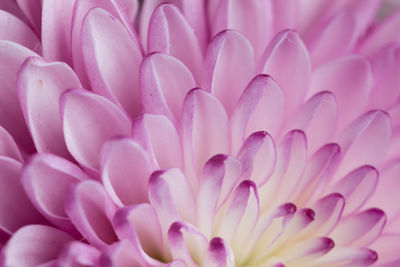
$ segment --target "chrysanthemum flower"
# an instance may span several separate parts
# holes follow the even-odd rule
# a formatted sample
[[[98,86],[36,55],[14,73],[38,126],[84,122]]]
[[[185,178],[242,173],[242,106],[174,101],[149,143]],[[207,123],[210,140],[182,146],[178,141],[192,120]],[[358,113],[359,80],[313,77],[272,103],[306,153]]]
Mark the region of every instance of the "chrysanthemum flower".
[[[142,3],[135,0],[0,0],[0,225],[1,265],[11,267],[38,266],[174,266],[261,266],[311,267],[324,266],[400,266],[400,102],[400,11],[382,7],[395,3],[376,0],[207,0],[170,0],[146,0]]]

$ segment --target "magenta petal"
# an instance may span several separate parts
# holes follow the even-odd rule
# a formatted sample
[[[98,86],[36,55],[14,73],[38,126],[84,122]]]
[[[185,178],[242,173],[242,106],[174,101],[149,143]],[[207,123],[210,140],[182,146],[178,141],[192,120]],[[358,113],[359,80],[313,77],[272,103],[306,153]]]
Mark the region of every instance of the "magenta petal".
[[[90,179],[80,168],[63,158],[48,154],[35,154],[24,166],[22,174],[22,184],[28,196],[38,211],[43,215],[51,222],[58,227],[78,237],[80,236],[70,221],[65,212],[64,205],[66,194],[70,185],[77,183],[82,180]]]
[[[114,104],[107,99],[84,90],[75,89],[69,90],[62,95],[60,102],[64,134],[67,147],[72,156],[79,162],[85,166],[94,169],[99,169],[100,153],[103,143],[113,136],[120,135],[130,135],[131,122],[127,116]]]
[[[321,91],[329,91],[334,94],[339,113],[338,129],[340,129],[352,120],[363,111],[369,99],[372,86],[372,75],[370,63],[365,58],[355,55],[351,55],[333,60],[321,66],[314,71],[311,80],[310,89],[308,95],[310,96]],[[347,88],[353,88],[350,90]]]
[[[149,24],[148,47],[148,53],[155,52],[160,52],[168,54],[175,57],[184,63],[191,71],[198,82],[200,82],[202,77],[203,71],[202,67],[203,61],[203,55],[198,40],[192,27],[188,23],[177,7],[172,4],[162,4],[155,9],[152,16]]]
[[[23,13],[19,7],[15,0],[4,0],[0,2],[0,9],[12,14],[20,19],[25,23],[28,25],[30,24],[27,18]]]
[[[67,64],[59,62],[48,62],[40,58],[29,58],[22,66],[17,78],[18,93],[25,119],[29,127],[35,145],[38,152],[49,152],[70,159],[71,157],[65,144],[60,115],[59,98],[64,91],[70,88],[81,88],[81,83],[73,71]]]
[[[30,225],[22,228],[15,233],[2,251],[3,262],[4,266],[36,266],[56,259],[59,254],[67,243],[73,240],[71,237],[64,232],[52,227],[41,225]]]
[[[140,48],[131,35],[117,19],[105,10],[98,8],[94,8],[88,13],[83,22],[82,29],[82,51],[87,73],[93,90],[94,91],[120,104],[132,118],[138,115],[141,110],[141,104],[138,79],[139,65],[142,59]]]
[[[245,179],[250,179],[255,181],[258,186],[259,186],[267,182],[275,167],[277,157],[276,152],[275,145],[271,136],[265,132],[256,132],[249,136],[246,140],[238,153],[237,157],[241,162],[243,167],[241,176]]]
[[[95,266],[98,262],[100,255],[100,251],[95,248],[84,243],[78,242],[71,242],[65,247],[63,251],[60,255],[57,261],[57,266],[61,267],[80,266]]]
[[[308,52],[304,44],[299,35],[295,31],[287,30],[276,35],[267,48],[264,54],[264,60],[262,68],[262,73],[271,75],[280,86],[284,94],[286,105],[287,115],[291,114],[302,102],[307,92],[310,80],[311,72],[311,64]]]
[[[378,255],[375,251],[365,248],[346,247],[334,249],[329,253],[313,261],[314,266],[325,266],[323,265],[343,266],[362,267],[371,265],[375,263],[378,259]]]
[[[0,98],[0,123],[14,138],[14,139],[24,152],[32,152],[34,149],[33,144],[26,125],[20,108],[16,90],[16,76],[22,64],[28,57],[37,56],[36,54],[24,47],[12,42],[6,41],[0,41],[0,73],[3,73],[0,77],[0,94],[7,97]]]
[[[149,178],[154,169],[147,152],[138,144],[130,138],[119,138],[117,139],[113,139],[105,143],[102,149],[101,156],[101,167],[102,179],[105,189],[111,198],[118,206],[122,206],[139,203],[147,201],[147,187]]]
[[[72,187],[67,195],[65,202],[65,209],[68,216],[74,225],[85,238],[93,245],[101,249],[103,249],[113,242],[117,241],[117,237],[111,224],[110,219],[115,213],[115,207],[100,184],[94,181],[84,181]]]
[[[384,267],[396,266],[400,261],[400,257],[398,253],[398,245],[400,242],[400,234],[396,233],[390,234],[392,233],[385,233],[387,234],[382,234],[370,247],[375,250],[378,254],[379,256],[378,261],[377,263],[381,264],[385,263]],[[382,265],[377,265],[380,266]]]
[[[113,224],[119,239],[122,240],[129,240],[133,246],[135,251],[139,255],[145,260],[150,260],[150,257],[165,257],[164,242],[159,221],[156,212],[152,206],[146,202],[142,204],[134,205],[120,209],[113,218]]]
[[[203,90],[199,89],[194,89],[187,94],[183,104],[182,119],[182,137],[184,157],[185,171],[192,186],[196,185],[197,181],[196,177],[207,160],[212,156],[218,153],[225,153],[229,152],[229,128],[228,117],[222,105],[217,98]]]
[[[200,181],[199,191],[197,198],[198,215],[197,216],[199,229],[207,236],[211,235],[214,217],[214,216],[218,207],[226,200],[234,186],[236,185],[240,176],[242,167],[239,161],[231,157],[219,154],[213,157],[207,161],[203,170],[203,175]]]
[[[378,238],[386,222],[386,217],[385,213],[381,210],[374,208],[372,208],[356,214],[354,214],[342,220],[329,236],[334,239],[336,244],[340,246],[350,245],[355,246],[363,246],[368,245],[372,242],[377,238]]]
[[[7,25],[6,27],[2,27],[0,31],[0,39],[5,40],[12,41],[24,46],[37,53],[41,55],[41,49],[40,40],[34,32],[22,21],[18,18],[11,14],[0,9],[0,21],[1,25]]]
[[[287,29],[295,29],[298,24],[300,16],[299,11],[300,6],[298,0],[288,0],[284,1],[278,0],[272,0],[273,18],[273,34],[276,34],[281,31]]]
[[[46,220],[41,216],[33,206],[27,197],[22,187],[20,178],[21,174],[21,163],[13,159],[2,156],[0,156],[0,185],[1,183],[0,191],[0,227],[4,232],[12,233],[22,226],[37,223],[46,224]]]
[[[237,104],[231,119],[232,151],[237,152],[245,139],[251,134],[258,131],[267,131],[272,137],[276,138],[280,129],[285,112],[284,105],[284,98],[281,90],[274,80],[269,75],[258,75],[251,81],[240,97]]]
[[[24,13],[29,20],[36,32],[39,33],[41,32],[41,20],[42,8],[41,4],[37,3],[36,1],[24,0],[16,0],[17,3],[20,8]]]
[[[213,238],[210,242],[209,245],[205,262],[205,266],[214,267],[225,267],[232,266],[234,263],[232,252],[228,245],[222,238],[216,237],[217,238]]]
[[[161,114],[166,116],[175,123],[178,123],[181,117],[182,107],[185,95],[188,91],[196,86],[196,83],[191,72],[187,68],[184,64],[175,57],[160,53],[153,53],[144,59],[141,65],[139,76],[140,87],[144,112],[150,113]]]
[[[255,62],[253,49],[250,43],[241,33],[231,30],[227,30],[220,33],[211,40],[206,54],[205,63],[206,69],[204,87],[218,98],[221,103],[223,104],[229,116],[232,113],[241,94],[255,74]]]
[[[21,162],[23,161],[20,150],[19,149],[13,138],[4,128],[0,126],[0,155],[3,156],[9,157]]]
[[[302,261],[302,258],[306,258],[311,256],[316,257],[323,255],[327,253],[334,248],[335,244],[333,240],[327,237],[318,237],[316,238],[310,238],[300,242],[296,244],[286,253],[290,253],[289,259],[287,259],[288,262],[292,261],[296,262],[296,260]]]
[[[337,182],[330,190],[332,192],[336,192],[341,194],[346,200],[346,204],[344,212],[345,215],[352,213],[361,207],[371,196],[374,192],[378,184],[378,174],[377,170],[373,167],[367,165],[356,169]],[[378,205],[375,202],[374,205]]]
[[[146,149],[157,163],[160,169],[165,169],[177,167],[177,168],[183,168],[182,148],[181,141],[176,128],[171,121],[162,115],[144,114],[136,119],[133,124],[132,131],[133,138]]]
[[[126,16],[131,25],[135,25],[135,22],[136,18],[139,8],[140,5],[138,4],[141,3],[137,0],[118,0],[118,2]]]

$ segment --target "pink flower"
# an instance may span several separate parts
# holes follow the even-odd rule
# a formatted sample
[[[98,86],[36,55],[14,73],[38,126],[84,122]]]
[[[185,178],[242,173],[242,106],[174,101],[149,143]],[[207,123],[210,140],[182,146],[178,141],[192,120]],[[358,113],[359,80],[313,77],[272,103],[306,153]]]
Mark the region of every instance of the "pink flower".
[[[308,266],[400,266],[400,230],[399,185],[400,165],[400,34],[400,9],[387,16],[386,2],[373,0],[321,1],[297,0],[240,0],[176,1],[147,0],[140,4],[135,0],[1,0],[0,7],[0,223],[1,264],[5,266],[207,266]]]

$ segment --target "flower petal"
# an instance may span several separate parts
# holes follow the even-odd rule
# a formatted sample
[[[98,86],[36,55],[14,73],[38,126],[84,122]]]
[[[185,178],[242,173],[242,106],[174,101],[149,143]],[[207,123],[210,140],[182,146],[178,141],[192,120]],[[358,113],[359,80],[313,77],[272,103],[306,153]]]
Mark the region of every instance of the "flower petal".
[[[0,229],[8,233],[12,233],[22,226],[29,224],[40,223],[47,224],[45,219],[38,213],[31,203],[23,190],[20,179],[21,173],[21,163],[13,159],[2,156],[0,156],[0,185],[1,183],[0,191]]]
[[[229,115],[233,112],[235,106],[241,94],[255,74],[255,62],[253,49],[251,44],[241,33],[231,30],[227,30],[220,33],[212,39],[207,50],[205,61],[206,70],[204,79],[205,88],[218,98]]]
[[[38,211],[56,226],[68,232],[74,236],[80,237],[80,235],[70,221],[66,214],[64,207],[65,197],[70,185],[78,183],[79,181],[89,179],[86,173],[72,163],[60,157],[50,154],[37,154],[30,159],[24,166],[22,174],[22,184],[29,198]]]
[[[362,248],[350,247],[351,248],[344,247],[346,248],[334,249],[329,253],[313,261],[310,267],[325,266],[323,265],[343,266],[362,267],[372,265],[377,261],[378,257],[377,253],[374,251],[366,248]]]
[[[311,73],[311,63],[307,49],[299,36],[295,31],[287,30],[276,35],[270,43],[265,52],[263,57],[265,60],[262,67],[261,72],[272,76],[276,82],[280,85],[284,95],[286,104],[286,115],[292,114],[305,97],[308,89]]]
[[[42,5],[38,1],[22,0],[16,0],[17,3],[20,8],[24,13],[29,20],[36,32],[39,33],[41,32],[41,23]]]
[[[132,118],[138,115],[141,111],[141,104],[138,79],[139,65],[142,59],[140,48],[135,42],[131,35],[117,19],[105,10],[98,8],[89,11],[83,22],[82,29],[82,51],[86,69],[93,91],[108,98],[113,101],[120,104]]]
[[[299,2],[301,1],[295,0],[289,0],[285,1],[275,0],[270,1],[272,5],[273,23],[273,33],[274,35],[284,30],[289,29],[295,29],[298,24],[300,16],[298,11],[300,7]]]
[[[165,169],[177,167],[183,169],[183,164],[181,142],[180,138],[175,127],[171,121],[162,115],[144,114],[136,119],[133,124],[132,131],[133,138],[149,152],[157,163],[160,169]]]
[[[101,152],[101,165],[102,179],[105,189],[113,201],[120,207],[127,205],[145,202],[148,200],[147,191],[148,180],[154,168],[146,151],[137,143],[130,138],[120,138],[116,139],[113,139],[105,143]]]
[[[4,156],[9,157],[21,162],[23,161],[20,150],[19,149],[13,138],[4,128],[0,126],[0,156]]]
[[[321,66],[313,72],[310,85],[309,96],[321,91],[329,91],[334,94],[339,114],[338,129],[340,129],[352,120],[363,111],[369,99],[370,93],[372,86],[372,78],[371,66],[367,60],[360,56],[352,55],[333,60]],[[351,91],[347,89],[351,87]],[[353,100],[357,98],[357,102]]]
[[[100,251],[91,246],[84,243],[78,242],[70,242],[64,249],[57,261],[57,266],[61,267],[80,266],[89,266],[97,264],[98,260],[100,256]]]
[[[178,123],[181,116],[181,114],[184,97],[188,91],[196,86],[196,83],[192,74],[183,63],[176,58],[167,54],[157,53],[153,53],[145,58],[142,62],[139,75],[139,79],[144,112],[149,113],[162,114],[168,117],[173,123]]]
[[[73,71],[67,64],[59,62],[48,62],[40,58],[29,58],[22,66],[17,78],[17,85],[19,97],[24,116],[30,130],[35,145],[38,152],[49,152],[72,160],[72,158],[67,149],[64,139],[64,135],[62,129],[62,122],[60,116],[59,98],[64,91],[70,88],[81,88],[79,80]]]
[[[282,92],[279,87],[271,77],[267,75],[258,75],[251,81],[240,97],[237,104],[231,119],[232,151],[237,152],[245,139],[251,134],[258,131],[267,131],[272,137],[276,138],[280,129],[284,113],[284,98]]]
[[[184,170],[193,188],[196,188],[197,178],[206,161],[212,156],[218,153],[227,153],[229,150],[229,130],[228,117],[221,103],[212,95],[201,89],[194,89],[187,94],[183,104],[182,119],[182,137],[185,165]]]
[[[231,249],[230,249],[228,244],[221,238],[217,237],[215,237],[210,241],[207,253],[205,264],[205,266],[214,267],[222,267],[235,266],[233,257]]]
[[[63,129],[67,147],[72,156],[79,162],[88,168],[97,169],[99,168],[100,153],[103,143],[110,138],[117,135],[129,135],[131,126],[131,122],[119,108],[107,99],[83,90],[75,89],[66,91],[62,96],[60,102],[63,125]]]
[[[41,225],[30,225],[22,228],[15,233],[2,251],[3,261],[4,266],[36,266],[50,261],[56,259],[59,254],[67,243],[73,240],[72,238],[64,232],[52,227]]]
[[[117,241],[117,237],[111,224],[110,219],[114,214],[116,209],[114,205],[108,197],[101,184],[94,181],[83,181],[72,187],[66,197],[65,204],[65,210],[74,225],[90,244],[98,248],[103,249],[113,242]]]
[[[191,72],[198,82],[200,82],[202,77],[203,55],[197,38],[195,32],[176,6],[172,4],[166,3],[158,6],[154,11],[149,24],[148,35],[148,53],[155,52],[160,52],[168,54],[175,57],[184,63]]]
[[[395,261],[399,262],[398,245],[400,242],[400,235],[399,233],[396,233],[392,234],[382,234],[370,247],[375,250],[378,254],[379,258],[377,263],[381,264],[386,263],[385,267],[389,267],[391,265],[387,263],[392,263],[392,266],[396,266]]]

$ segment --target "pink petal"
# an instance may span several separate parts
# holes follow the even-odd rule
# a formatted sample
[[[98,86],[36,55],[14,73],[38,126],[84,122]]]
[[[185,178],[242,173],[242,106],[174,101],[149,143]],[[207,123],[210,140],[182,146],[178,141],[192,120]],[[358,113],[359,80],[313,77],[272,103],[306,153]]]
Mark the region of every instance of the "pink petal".
[[[182,139],[185,164],[185,172],[192,186],[197,185],[197,176],[206,161],[212,156],[218,153],[227,153],[229,150],[229,132],[228,117],[221,103],[212,95],[201,89],[194,89],[187,94],[183,104],[182,119]]]
[[[37,36],[23,21],[11,14],[0,9],[0,22],[3,26],[0,31],[0,39],[5,40],[12,41],[24,46],[35,52],[39,54],[41,53],[41,49],[40,40]]]
[[[161,0],[149,0],[144,2],[141,10],[141,14],[139,22],[139,29],[142,45],[147,48],[148,37],[151,18],[152,15],[157,6],[164,2],[168,2],[178,7],[179,8],[191,27],[194,31],[203,51],[208,40],[208,35],[206,27],[205,14],[205,6],[204,2],[200,1],[176,0],[169,1]]]
[[[272,137],[276,138],[280,129],[283,117],[285,111],[284,106],[284,97],[279,87],[271,77],[266,75],[258,75],[249,84],[240,97],[237,104],[231,119],[231,127],[233,152],[237,152],[245,139],[252,133],[263,130],[268,132]]]
[[[200,181],[199,191],[197,197],[197,216],[198,222],[197,224],[200,230],[208,237],[211,233],[214,219],[217,208],[229,197],[230,193],[238,182],[241,172],[241,165],[239,161],[232,157],[220,154],[214,156],[208,160],[203,170],[202,177]]]
[[[276,82],[280,85],[284,95],[286,104],[286,115],[291,114],[303,100],[306,95],[309,85],[311,73],[311,64],[308,52],[304,44],[299,36],[295,31],[287,30],[276,35],[270,43],[265,52],[263,58],[265,60],[261,69],[261,72],[272,76]]]
[[[89,11],[83,22],[82,29],[82,51],[86,69],[93,91],[102,95],[121,105],[132,118],[138,115],[141,110],[141,104],[138,80],[139,65],[142,59],[140,48],[124,25],[108,12],[100,8],[96,8]]]
[[[46,224],[46,220],[38,213],[29,200],[23,190],[20,179],[21,173],[21,163],[13,159],[2,156],[0,156],[0,184],[2,185],[0,188],[0,226],[1,230],[9,233],[13,233],[19,228],[24,225],[37,223]]]
[[[75,159],[82,164],[87,167],[95,169],[99,169],[100,154],[101,148],[104,142],[110,138],[117,135],[129,135],[131,122],[117,106],[105,98],[83,90],[76,89],[69,90],[62,95],[60,102],[64,134],[68,150]]]
[[[202,262],[203,260],[207,245],[207,241],[206,237],[193,226],[187,223],[181,222],[174,222],[171,226],[168,231],[168,239],[172,256],[174,258],[178,258],[182,259],[191,266],[197,266],[193,259],[194,258],[200,259]],[[193,247],[194,246],[196,247],[194,252],[196,254],[192,256],[187,248]],[[208,264],[203,266],[209,266]]]
[[[243,241],[251,234],[257,222],[259,215],[259,201],[256,184],[249,180],[245,180],[237,186],[235,190],[232,194],[232,197],[230,205],[226,212],[221,219],[219,231],[217,230],[218,235],[228,242],[233,246],[234,250],[239,249],[243,245]]]
[[[29,127],[35,145],[38,152],[48,152],[70,159],[72,158],[67,149],[64,139],[60,115],[59,98],[64,91],[70,88],[79,88],[81,85],[77,77],[73,71],[67,64],[59,62],[48,62],[40,58],[29,58],[22,66],[17,78],[18,93],[25,119]]]
[[[339,266],[343,266],[362,267],[371,265],[375,263],[378,259],[378,255],[375,251],[365,248],[347,247],[342,248],[334,249],[331,252],[313,261],[313,267],[320,266],[328,265]]]
[[[155,52],[160,52],[168,54],[175,57],[184,63],[193,74],[193,75],[199,83],[202,77],[203,55],[195,32],[177,7],[172,4],[160,4],[154,11],[149,23],[148,36],[148,53]]]
[[[56,259],[59,254],[67,243],[73,240],[71,237],[64,232],[52,227],[41,225],[30,225],[22,228],[15,233],[2,251],[3,261],[4,266],[36,266],[50,261]]]
[[[73,11],[72,19],[71,34],[71,46],[73,63],[74,69],[77,73],[83,85],[87,87],[88,83],[88,79],[87,75],[85,71],[82,50],[82,25],[85,17],[89,11],[94,8],[101,8],[105,10],[122,22],[122,23],[126,29],[130,34],[133,40],[138,44],[129,22],[117,0],[76,0]]]
[[[80,266],[93,266],[97,264],[100,256],[100,251],[91,246],[84,243],[78,242],[71,242],[65,248],[59,257],[57,261],[57,266],[61,267]]]
[[[332,144],[327,144],[322,147],[311,156],[308,160],[306,168],[303,177],[300,182],[294,195],[292,195],[292,199],[296,200],[295,202],[302,206],[311,201],[316,197],[319,197],[321,192],[325,188],[333,174],[337,166],[340,161],[341,149],[337,144],[331,143]]]
[[[295,264],[297,260],[302,263],[302,257],[306,260],[311,258],[309,257],[317,257],[326,254],[334,248],[335,244],[333,240],[327,237],[318,237],[316,238],[310,238],[303,241],[299,242],[292,247],[288,250],[286,249],[285,253],[290,255],[286,262],[294,261]]]
[[[166,116],[175,123],[180,119],[184,97],[188,91],[196,86],[196,84],[192,74],[183,63],[174,57],[165,54],[157,53],[153,53],[144,59],[141,66],[139,75],[142,100],[144,112],[149,113],[162,114]]]
[[[214,267],[223,267],[234,266],[234,261],[232,253],[230,250],[229,245],[221,238],[218,237],[214,238],[210,241],[207,253],[205,264],[205,266]]]
[[[0,155],[3,156],[9,157],[21,162],[23,161],[20,151],[12,136],[2,127],[0,125]]]
[[[358,168],[347,175],[331,187],[330,191],[340,193],[346,200],[346,204],[344,212],[345,215],[350,214],[359,209],[371,196],[374,192],[378,183],[378,173],[376,169],[368,165]],[[379,203],[374,203],[375,206]]]
[[[135,25],[135,22],[136,18],[139,8],[139,1],[137,0],[119,0],[118,2],[126,16],[131,25]]]
[[[42,9],[42,29],[41,36],[43,51],[43,56],[50,61],[63,61],[71,65],[72,61],[71,48],[71,24],[74,5],[76,1],[54,0],[42,0],[43,4]]]
[[[378,254],[379,256],[377,264],[378,263],[392,263],[392,265],[388,264],[387,267],[392,266],[396,266],[395,261],[399,262],[398,245],[400,242],[400,234],[396,233],[392,234],[382,234],[370,247],[375,250]]]
[[[17,17],[22,20],[22,21],[28,25],[29,25],[29,21],[28,20],[19,7],[15,0],[4,0],[0,2],[0,9],[5,11]]]
[[[104,145],[101,154],[101,165],[102,179],[105,189],[111,198],[118,206],[122,206],[144,202],[148,201],[147,190],[148,180],[154,168],[146,151],[137,143],[130,138],[119,138],[108,141]]]
[[[362,57],[353,55],[333,60],[323,65],[314,71],[312,76],[309,93],[309,96],[321,91],[329,91],[333,93],[335,97],[339,113],[338,128],[341,128],[352,120],[364,110],[369,98],[372,85],[372,74],[370,65],[368,61]],[[348,90],[348,88],[352,88],[352,90]]]
[[[113,222],[116,232],[120,240],[129,240],[133,246],[135,251],[143,260],[148,261],[151,257],[155,258],[160,257],[165,257],[164,240],[161,231],[161,227],[156,212],[152,206],[148,203],[144,203],[123,208],[118,211],[114,217]]]
[[[243,33],[246,38],[250,41],[254,48],[256,59],[259,59],[268,43],[269,40],[273,32],[272,33],[273,22],[272,24],[273,13],[272,6],[269,1],[247,1],[224,0],[218,2],[215,13],[209,18],[212,32],[212,36],[226,29],[233,29]]]
[[[144,114],[136,119],[133,124],[132,130],[132,134],[135,140],[151,154],[158,165],[160,169],[165,169],[177,167],[183,169],[183,163],[181,141],[176,129],[172,122],[163,115]]]
[[[0,98],[0,123],[14,138],[14,139],[21,148],[23,152],[34,152],[34,147],[22,114],[17,95],[16,89],[16,76],[22,64],[28,57],[35,56],[34,53],[26,48],[14,43],[7,41],[0,41],[0,73],[3,73],[0,77],[0,95],[7,96]]]
[[[377,110],[366,113],[358,118],[348,126],[344,130],[338,137],[338,143],[341,147],[344,155],[339,168],[336,174],[336,178],[341,178],[351,170],[362,165],[368,165],[377,166],[382,162],[386,154],[391,143],[391,123],[388,114],[383,111]]]
[[[38,211],[56,226],[68,232],[77,237],[81,236],[80,235],[70,221],[66,214],[64,207],[65,198],[70,185],[77,183],[82,180],[90,179],[85,172],[72,163],[60,157],[50,154],[35,154],[24,166],[22,176],[22,184],[29,198]]]
[[[272,137],[265,132],[256,132],[249,136],[244,143],[237,156],[237,157],[241,162],[243,167],[242,172],[242,178],[246,179],[250,179],[256,182],[259,186],[267,182],[275,167],[277,154],[276,153],[275,145],[272,138]]]
[[[295,29],[298,24],[300,16],[298,11],[300,7],[298,0],[289,0],[285,1],[275,0],[271,1],[274,16],[273,17],[273,33],[274,35],[283,30],[290,29]]]
[[[66,197],[65,204],[65,211],[74,225],[88,242],[96,247],[103,249],[113,242],[117,241],[117,237],[111,224],[110,219],[115,213],[115,207],[100,184],[94,181],[84,181],[72,187]]]
[[[315,152],[321,145],[326,143],[332,136],[336,129],[336,125],[338,114],[338,110],[334,95],[329,92],[322,92],[316,94],[300,107],[298,111],[293,116],[286,127],[288,129],[296,129],[303,130],[307,136],[309,142],[308,146],[310,153]]]
[[[363,246],[368,245],[372,242],[377,238],[378,238],[386,222],[386,217],[385,213],[381,210],[375,208],[371,208],[360,213],[352,215],[342,220],[330,235],[335,241],[338,246],[344,246],[348,245],[357,246]]]
[[[41,24],[42,4],[40,0],[30,1],[32,0],[16,0],[17,3],[20,8],[24,13],[29,20],[36,32],[39,33],[41,32]]]
[[[206,72],[205,73],[205,88],[218,98],[229,115],[233,112],[235,106],[241,94],[244,90],[255,74],[255,62],[253,48],[249,41],[241,33],[231,30],[227,30],[220,33],[211,40],[205,59]]]

